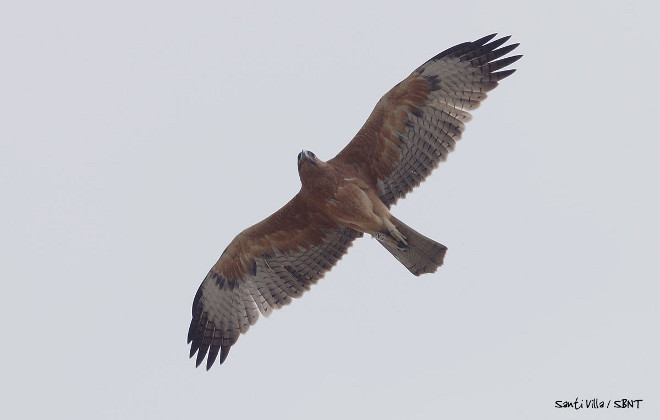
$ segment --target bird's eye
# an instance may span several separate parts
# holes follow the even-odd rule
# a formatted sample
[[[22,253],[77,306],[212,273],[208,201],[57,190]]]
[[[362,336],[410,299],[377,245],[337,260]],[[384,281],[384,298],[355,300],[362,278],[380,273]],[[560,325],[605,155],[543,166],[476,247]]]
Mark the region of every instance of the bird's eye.
[[[310,156],[315,159],[316,159],[316,155],[312,152],[309,152]]]

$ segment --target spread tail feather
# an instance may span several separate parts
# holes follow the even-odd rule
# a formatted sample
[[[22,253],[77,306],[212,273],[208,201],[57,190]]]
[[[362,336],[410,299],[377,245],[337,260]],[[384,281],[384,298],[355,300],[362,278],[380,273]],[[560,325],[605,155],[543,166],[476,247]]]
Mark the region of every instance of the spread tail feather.
[[[417,276],[426,273],[433,273],[442,265],[447,248],[443,245],[431,239],[426,237],[392,216],[390,220],[401,234],[406,238],[407,246],[403,247],[395,245],[389,241],[378,241],[412,273]]]

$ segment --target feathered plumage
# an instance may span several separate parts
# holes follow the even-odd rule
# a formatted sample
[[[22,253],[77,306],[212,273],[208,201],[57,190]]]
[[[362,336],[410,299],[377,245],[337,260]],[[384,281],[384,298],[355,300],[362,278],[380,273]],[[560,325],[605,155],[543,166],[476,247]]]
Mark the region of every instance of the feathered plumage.
[[[299,193],[286,205],[268,218],[238,234],[226,249],[201,284],[194,299],[188,339],[191,357],[197,353],[197,366],[207,357],[207,370],[211,367],[219,354],[221,364],[241,334],[257,321],[259,313],[266,315],[302,295],[341,259],[356,238],[368,232],[415,275],[433,272],[443,263],[446,247],[418,233],[390,214],[389,208],[422,182],[454,148],[471,116],[468,112],[477,108],[499,81],[516,70],[501,70],[519,59],[520,55],[501,58],[516,48],[518,44],[503,46],[510,37],[493,40],[495,34],[457,45],[431,58],[382,97],[354,139],[334,159],[324,162],[305,150],[298,157],[298,167],[302,185]]]

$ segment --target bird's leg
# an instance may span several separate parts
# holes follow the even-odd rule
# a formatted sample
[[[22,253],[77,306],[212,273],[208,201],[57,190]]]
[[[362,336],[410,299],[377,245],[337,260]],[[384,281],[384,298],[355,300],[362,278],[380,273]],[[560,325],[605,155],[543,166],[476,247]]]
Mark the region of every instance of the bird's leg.
[[[399,232],[395,225],[388,220],[384,218],[384,224],[387,229],[387,233],[383,232],[376,232],[374,237],[381,242],[387,243],[395,246],[402,251],[408,251],[409,247],[408,246],[407,240],[404,235]]]
[[[376,232],[373,236],[376,240],[396,247],[400,250],[405,252],[409,249],[408,245],[404,242],[405,238],[402,240],[395,238],[391,233],[387,232],[388,233],[380,232]]]
[[[406,246],[408,245],[407,240],[403,234],[401,234],[393,223],[387,219],[384,219],[384,223],[390,234],[393,237],[398,241],[404,243],[402,244]]]

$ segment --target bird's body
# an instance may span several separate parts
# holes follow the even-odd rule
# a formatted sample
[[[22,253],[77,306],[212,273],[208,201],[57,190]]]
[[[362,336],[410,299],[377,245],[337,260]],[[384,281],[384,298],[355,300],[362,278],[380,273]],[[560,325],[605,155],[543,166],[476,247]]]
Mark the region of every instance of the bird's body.
[[[389,211],[379,198],[374,189],[351,168],[321,161],[313,157],[309,157],[309,152],[303,151],[299,166],[299,170],[302,186],[300,194],[307,202],[309,207],[344,226],[349,227],[357,231],[370,234],[375,237],[378,232],[387,233],[387,227],[391,225]]]
[[[265,315],[299,297],[340,259],[354,240],[366,233],[374,237],[414,275],[433,272],[443,263],[446,247],[420,234],[390,214],[390,207],[423,181],[454,147],[471,115],[467,111],[475,109],[500,80],[512,74],[514,70],[497,71],[521,58],[514,56],[494,61],[516,48],[518,44],[499,48],[509,37],[491,41],[493,34],[473,42],[460,44],[441,53],[425,63],[381,98],[367,121],[352,141],[334,158],[324,162],[307,150],[298,154],[298,169],[302,186],[298,194],[273,215],[237,235],[211,269],[198,290],[193,303],[193,316],[188,335],[192,357],[196,352],[198,366],[208,354],[207,370],[219,354],[221,364],[239,336],[255,323],[260,312]]]

